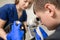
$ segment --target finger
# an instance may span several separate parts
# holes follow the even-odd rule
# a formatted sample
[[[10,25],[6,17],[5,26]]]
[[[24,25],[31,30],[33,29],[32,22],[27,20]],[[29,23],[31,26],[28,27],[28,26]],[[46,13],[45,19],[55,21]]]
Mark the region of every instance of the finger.
[[[11,40],[10,34],[7,34],[7,40]]]
[[[19,29],[22,25],[23,24],[19,21],[16,21],[16,24]]]
[[[16,21],[14,21],[13,25],[15,26],[16,25]]]
[[[14,23],[12,25],[12,30],[15,28],[16,22],[15,20]]]

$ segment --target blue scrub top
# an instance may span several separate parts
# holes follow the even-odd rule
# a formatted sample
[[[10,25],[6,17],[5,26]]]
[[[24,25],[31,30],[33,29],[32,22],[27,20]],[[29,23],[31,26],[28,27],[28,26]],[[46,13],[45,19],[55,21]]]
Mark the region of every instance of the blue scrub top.
[[[21,22],[23,22],[27,20],[27,15],[25,10],[23,10],[22,16],[18,19],[18,13],[17,15],[16,5],[14,4],[8,4],[4,5],[4,6],[0,8],[0,19],[5,20],[3,21],[7,21],[4,27],[5,28],[8,24],[12,23],[17,20],[19,20]]]

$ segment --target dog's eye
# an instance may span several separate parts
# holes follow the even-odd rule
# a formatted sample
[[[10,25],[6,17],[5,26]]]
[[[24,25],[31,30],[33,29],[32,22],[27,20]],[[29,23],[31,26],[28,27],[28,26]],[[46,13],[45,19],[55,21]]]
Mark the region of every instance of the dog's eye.
[[[37,18],[35,19],[38,21],[41,19]]]

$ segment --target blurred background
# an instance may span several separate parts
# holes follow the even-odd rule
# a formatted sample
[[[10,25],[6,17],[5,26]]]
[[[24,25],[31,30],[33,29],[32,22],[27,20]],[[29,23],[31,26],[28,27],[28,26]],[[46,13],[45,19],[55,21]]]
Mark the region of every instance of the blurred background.
[[[4,5],[5,4],[10,3],[14,3],[14,0],[0,0],[0,7]]]

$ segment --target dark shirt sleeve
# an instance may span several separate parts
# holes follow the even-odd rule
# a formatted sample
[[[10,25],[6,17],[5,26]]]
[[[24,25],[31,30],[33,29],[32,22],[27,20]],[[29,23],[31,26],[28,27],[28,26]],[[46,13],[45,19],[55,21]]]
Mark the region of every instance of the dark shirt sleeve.
[[[0,19],[5,20],[7,20],[7,17],[8,5],[4,5],[4,6],[0,8]]]
[[[24,20],[23,18],[23,21],[27,21],[27,16],[26,11],[24,11],[23,16]]]
[[[24,10],[20,19],[21,22],[23,22],[27,21],[27,15],[25,10]]]

